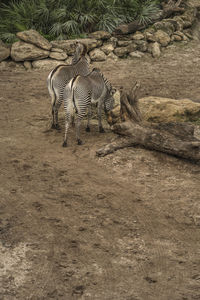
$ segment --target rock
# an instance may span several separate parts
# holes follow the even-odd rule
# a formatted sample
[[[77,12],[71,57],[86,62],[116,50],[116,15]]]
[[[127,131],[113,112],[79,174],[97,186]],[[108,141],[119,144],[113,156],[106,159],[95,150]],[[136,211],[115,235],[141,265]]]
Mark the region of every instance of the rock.
[[[52,47],[51,43],[46,39],[42,36],[36,31],[32,29],[30,30],[19,32],[16,35],[16,36],[23,41],[30,43],[36,46],[45,50],[50,50]]]
[[[72,63],[72,56],[70,56],[64,61],[67,65],[71,65]]]
[[[135,34],[131,35],[130,36],[131,39],[136,40],[143,40],[145,38],[143,34],[140,32],[136,32]]]
[[[111,36],[112,35],[108,32],[104,31],[97,31],[92,33],[91,34],[90,32],[89,37],[96,39],[108,40]]]
[[[114,107],[121,105],[120,104],[120,92],[118,89],[113,96],[114,100]]]
[[[184,26],[184,22],[182,18],[179,16],[175,16],[173,19],[174,22],[176,22],[176,31],[182,31]]]
[[[200,117],[200,103],[196,103],[190,100],[186,99],[180,100],[176,100],[168,98],[155,97],[147,97],[139,99],[139,107],[141,111],[143,118],[148,121],[153,122],[184,122],[188,121],[190,122],[197,121]]]
[[[187,32],[185,32],[185,35],[188,39],[193,40],[193,35]]]
[[[117,56],[112,52],[108,54],[107,59],[114,60],[114,61],[118,61],[119,60],[118,56]]]
[[[106,44],[104,44],[101,48],[102,51],[107,55],[113,51],[114,49],[113,45],[110,43]]]
[[[100,40],[93,39],[87,38],[89,39],[85,39],[67,40],[60,40],[52,41],[51,43],[53,47],[58,48],[63,50],[69,55],[73,55],[75,50],[76,44],[77,41],[81,43],[83,43],[87,46],[87,50],[89,51],[97,47],[99,47],[102,45],[102,41]]]
[[[112,37],[111,36],[110,41],[115,49],[117,46],[118,39],[116,37]]]
[[[125,47],[131,44],[133,42],[129,40],[119,40],[117,43],[118,46],[121,47]]]
[[[0,40],[0,62],[6,59],[10,56],[10,48]]]
[[[142,58],[144,55],[144,53],[139,51],[136,51],[129,53],[129,57],[132,58]]]
[[[165,32],[161,30],[158,30],[154,35],[156,41],[161,44],[161,46],[165,47],[166,46],[170,43],[170,36]]]
[[[49,51],[41,49],[36,46],[32,44],[27,43],[20,41],[18,41],[13,44],[11,48],[11,56],[14,61],[21,61],[32,60],[36,60],[44,58],[47,58],[49,55]]]
[[[24,61],[24,63],[23,64],[25,69],[27,70],[31,70],[32,69],[32,65],[30,61]]]
[[[127,46],[128,52],[130,53],[131,52],[135,52],[133,51],[137,50],[138,46],[134,43],[133,42]]]
[[[142,52],[146,52],[148,47],[148,43],[146,41],[142,40],[136,40],[134,41],[137,46],[137,50],[141,51]]]
[[[102,50],[98,49],[95,49],[91,51],[90,50],[89,55],[92,61],[105,61],[106,59],[106,55]]]
[[[32,63],[33,68],[38,69],[45,69],[50,71],[52,69],[56,67],[56,66],[61,64],[63,65],[67,64],[63,61],[60,61],[52,59],[44,59],[40,60],[34,61]]]
[[[177,31],[176,32],[175,30],[174,35],[177,35],[183,38],[184,36],[183,32]]]
[[[176,29],[177,23],[172,19],[165,19],[167,20],[163,20],[159,22],[156,22],[153,26],[156,31],[160,30],[166,33],[170,36],[171,36]]]
[[[13,61],[2,61],[0,64],[0,70],[5,70],[6,68],[6,70],[10,69],[10,70],[14,69],[19,70],[24,70],[24,67],[22,63],[17,63]]]
[[[51,52],[66,53],[61,49],[52,47],[51,50]]]
[[[115,54],[119,57],[123,57],[129,53],[129,51],[128,47],[117,47],[119,48],[115,48],[114,53]]]
[[[87,46],[88,51],[90,51],[95,48],[99,47],[103,45],[103,42],[101,40],[91,39],[78,39],[80,40],[76,40],[83,43]]]
[[[150,42],[155,42],[156,41],[154,35],[152,33],[148,32],[146,32],[145,35],[146,40]]]
[[[49,57],[53,59],[59,60],[63,60],[67,59],[68,55],[64,52],[50,52]]]
[[[172,41],[182,41],[182,37],[178,35],[174,35],[176,34],[172,35],[171,40]]]
[[[156,42],[152,44],[151,47],[151,52],[153,57],[155,58],[159,58],[161,55],[160,44],[157,42]]]
[[[58,48],[64,50],[67,54],[68,55],[73,55],[75,51],[76,44],[76,40],[54,40],[56,41],[51,41],[51,45],[52,43],[53,48]]]
[[[200,215],[195,215],[193,218],[194,222],[196,226],[200,226]]]

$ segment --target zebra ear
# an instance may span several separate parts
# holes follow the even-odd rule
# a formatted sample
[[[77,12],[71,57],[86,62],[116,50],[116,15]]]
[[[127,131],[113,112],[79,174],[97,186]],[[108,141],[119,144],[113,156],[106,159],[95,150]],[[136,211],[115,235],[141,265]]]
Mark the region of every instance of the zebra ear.
[[[112,88],[111,93],[111,95],[114,95],[116,93],[117,89],[116,88]]]

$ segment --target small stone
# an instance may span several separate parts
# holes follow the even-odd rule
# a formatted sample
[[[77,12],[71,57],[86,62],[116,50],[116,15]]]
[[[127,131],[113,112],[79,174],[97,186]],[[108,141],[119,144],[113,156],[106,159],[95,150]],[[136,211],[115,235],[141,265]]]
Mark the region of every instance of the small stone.
[[[106,59],[106,54],[101,50],[97,48],[98,49],[95,49],[91,51],[90,51],[89,55],[92,61],[105,61]]]
[[[138,32],[139,33],[136,33],[132,35],[131,36],[130,38],[134,40],[143,40],[144,39],[144,35],[142,33]]]
[[[110,43],[111,44],[104,44],[101,48],[102,51],[107,55],[113,51],[114,50],[114,46]]]
[[[31,70],[32,68],[32,63],[29,61],[24,61],[24,63],[23,63],[26,70]]]
[[[123,57],[129,53],[128,47],[119,47],[115,49],[114,52],[118,57]]]
[[[151,48],[152,54],[152,56],[155,58],[159,58],[161,56],[160,45],[160,44],[156,42],[152,44],[152,50]]]
[[[125,47],[132,43],[131,41],[127,40],[119,40],[117,43],[118,46],[121,47]]]
[[[120,59],[112,52],[108,54],[107,59],[111,59],[112,60],[117,61]]]
[[[171,39],[173,41],[182,41],[182,37],[178,35],[176,35],[174,34]]]
[[[193,219],[196,226],[200,226],[200,215],[195,215],[197,216],[193,216]]]
[[[140,58],[145,55],[144,54],[144,53],[139,51],[135,51],[130,53],[129,52],[129,57],[134,58]]]

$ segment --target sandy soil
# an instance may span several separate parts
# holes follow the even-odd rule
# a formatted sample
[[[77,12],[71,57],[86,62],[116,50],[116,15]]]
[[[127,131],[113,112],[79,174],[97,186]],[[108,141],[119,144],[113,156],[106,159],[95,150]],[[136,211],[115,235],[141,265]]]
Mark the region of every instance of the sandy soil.
[[[124,149],[104,158],[95,157],[95,151],[114,137],[107,125],[106,134],[98,134],[97,129],[97,121],[93,120],[92,132],[86,133],[82,125],[83,146],[76,145],[73,128],[70,133],[69,148],[62,148],[63,132],[63,119],[61,114],[61,131],[47,130],[50,124],[50,103],[46,85],[47,72],[41,71],[28,72],[0,71],[0,102],[1,106],[0,125],[0,152],[1,156],[0,165],[1,172],[0,199],[0,299],[5,300],[23,299],[40,300],[54,299],[63,300],[73,299],[110,300],[180,300],[200,299],[200,166],[164,154],[137,148]],[[142,83],[141,96],[151,95],[175,98],[189,98],[195,101],[200,101],[199,71],[200,67],[200,45],[191,43],[190,45],[168,47],[160,59],[155,60],[148,56],[141,60],[125,60],[115,63],[105,63],[97,64],[116,87],[123,85],[128,88],[138,78]]]

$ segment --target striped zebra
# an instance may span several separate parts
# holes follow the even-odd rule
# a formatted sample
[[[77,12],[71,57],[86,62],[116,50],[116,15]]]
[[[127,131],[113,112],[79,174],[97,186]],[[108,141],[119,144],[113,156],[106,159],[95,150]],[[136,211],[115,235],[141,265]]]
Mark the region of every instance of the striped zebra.
[[[63,147],[67,147],[67,133],[75,111],[76,113],[76,137],[78,145],[82,144],[80,137],[80,127],[81,121],[86,114],[88,109],[88,121],[86,131],[90,131],[91,103],[97,104],[98,110],[98,124],[99,132],[103,133],[104,131],[101,118],[102,108],[104,108],[105,114],[112,109],[114,102],[113,95],[115,92],[110,83],[99,70],[100,69],[94,68],[91,73],[85,76],[79,75],[72,79],[65,87],[63,96],[64,100],[65,118],[65,134],[64,138]]]
[[[61,106],[63,99],[63,92],[64,88],[69,81],[75,76],[79,74],[84,75],[86,75],[90,73],[89,65],[88,61],[86,57],[87,49],[86,45],[83,44],[77,41],[76,46],[75,53],[72,60],[72,64],[71,65],[67,65],[63,64],[57,66],[52,70],[48,76],[47,81],[48,90],[51,97],[52,111],[52,128],[59,129],[58,120],[58,111],[60,106]]]

